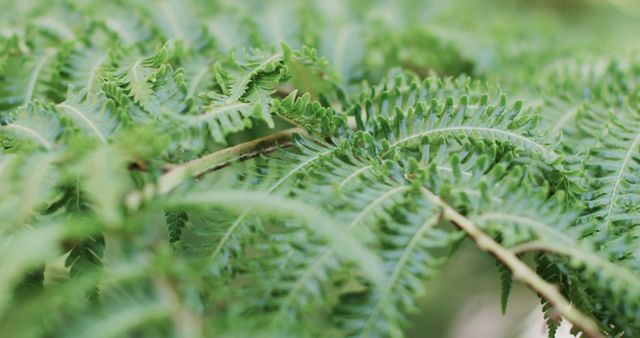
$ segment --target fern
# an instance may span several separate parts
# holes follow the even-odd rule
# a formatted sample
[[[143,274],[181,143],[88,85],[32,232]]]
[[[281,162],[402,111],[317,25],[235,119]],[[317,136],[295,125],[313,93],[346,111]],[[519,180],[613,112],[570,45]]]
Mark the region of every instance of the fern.
[[[154,114],[158,113],[153,105],[154,103],[151,96],[153,92],[152,88],[155,77],[159,70],[161,65],[165,64],[173,52],[173,44],[169,42],[152,55],[148,57],[137,58],[130,56],[122,56],[123,60],[112,71],[110,75],[115,83],[122,87],[131,99],[149,113]]]
[[[47,48],[47,49],[35,51],[29,54],[8,58],[3,66],[3,84],[1,88],[2,98],[0,102],[0,106],[3,111],[9,110],[28,103],[33,99],[46,99],[57,100],[56,85],[60,85],[56,81],[56,58],[59,53],[57,49]]]
[[[640,244],[638,228],[638,106],[640,63],[625,32],[636,31],[637,21],[625,17],[638,6],[619,2],[519,2],[508,6],[498,0],[467,4],[460,1],[392,4],[368,1],[286,2],[165,1],[49,2],[38,0],[16,6],[0,3],[0,197],[0,333],[12,337],[240,337],[404,337],[433,281],[465,241],[496,260],[503,314],[515,282],[524,284],[539,296],[550,337],[554,337],[562,320],[572,324],[572,334],[588,337],[634,337],[640,334]]]
[[[606,231],[610,228],[613,222],[619,220],[623,222],[627,220],[633,222],[632,218],[634,214],[633,209],[626,209],[624,205],[629,205],[628,199],[633,199],[634,194],[633,190],[629,191],[627,187],[634,186],[634,179],[626,173],[633,172],[636,164],[635,154],[640,142],[634,127],[637,122],[636,111],[628,106],[626,111],[617,116],[612,114],[608,124],[609,128],[602,136],[598,143],[592,150],[593,156],[597,156],[602,159],[597,165],[587,167],[593,170],[593,177],[594,188],[587,198],[590,202],[589,207],[598,210],[589,215],[601,220],[600,230]]]
[[[166,221],[168,226],[169,234],[169,239],[170,243],[175,243],[180,241],[183,230],[185,226],[188,221],[188,216],[185,212],[180,211],[176,212],[167,212],[165,218],[166,216]]]
[[[501,310],[504,315],[507,309],[508,303],[509,298],[513,281],[511,271],[503,265],[497,261],[498,270],[499,268],[501,287]]]
[[[108,56],[105,51],[95,47],[79,47],[72,52],[66,60],[60,71],[63,76],[67,79],[68,83],[76,88],[85,88],[90,93],[97,89],[99,82],[97,77],[101,68],[108,63]]]
[[[35,100],[34,102],[20,108],[14,113],[15,117],[10,120],[7,124],[1,128],[7,134],[7,138],[12,137],[23,141],[23,145],[28,140],[39,146],[49,150],[53,149],[61,132],[61,126],[54,113],[52,108]]]
[[[85,91],[75,92],[73,87],[69,87],[66,100],[56,105],[58,109],[63,115],[72,120],[75,125],[86,133],[94,137],[102,143],[106,143],[110,135],[114,132],[117,127],[117,120],[113,114],[114,109],[111,102],[105,98],[102,93],[96,94],[90,94]]]

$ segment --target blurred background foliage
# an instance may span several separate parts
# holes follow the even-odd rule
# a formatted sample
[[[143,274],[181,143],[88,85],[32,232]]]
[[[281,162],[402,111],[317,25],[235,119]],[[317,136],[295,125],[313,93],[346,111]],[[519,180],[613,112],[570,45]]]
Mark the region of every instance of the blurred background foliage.
[[[505,85],[527,87],[532,74],[548,63],[570,56],[629,53],[629,43],[637,32],[640,9],[636,0],[426,0],[380,1],[367,0],[285,1],[182,0],[169,2],[166,8],[188,18],[197,17],[184,32],[193,41],[204,42],[197,36],[202,23],[214,38],[210,43],[222,51],[252,46],[274,47],[284,40],[294,49],[306,45],[318,48],[318,55],[325,56],[346,84],[366,80],[376,84],[390,68],[403,66],[419,74],[456,75],[465,74],[488,79]],[[79,15],[98,9],[107,13],[119,13],[110,7],[149,6],[154,2],[113,0],[106,3],[89,0],[66,1],[57,0],[59,12],[51,11],[52,7],[36,0],[26,1],[2,0],[0,4],[2,22],[0,35],[5,41],[14,34],[31,35],[44,31],[51,36],[50,43],[59,43],[59,35],[72,34],[73,26],[81,26],[92,18]],[[146,38],[156,39],[156,48],[163,43],[162,35],[150,35]],[[126,12],[111,19],[126,20]],[[247,22],[256,30],[246,30]],[[5,49],[14,47],[5,43]]]

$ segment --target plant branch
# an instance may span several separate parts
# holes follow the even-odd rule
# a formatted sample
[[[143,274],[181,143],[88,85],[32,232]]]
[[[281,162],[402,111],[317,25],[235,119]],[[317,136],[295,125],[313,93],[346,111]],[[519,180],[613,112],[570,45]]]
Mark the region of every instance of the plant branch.
[[[128,208],[132,210],[137,209],[144,200],[152,197],[156,194],[163,195],[169,192],[189,178],[200,176],[200,175],[223,168],[234,162],[246,160],[260,155],[261,154],[272,152],[280,148],[290,145],[291,139],[294,133],[305,134],[303,129],[296,127],[276,133],[215,152],[194,160],[176,166],[161,176],[155,184],[148,184],[140,190],[128,194],[125,198],[125,202]]]
[[[502,246],[478,227],[470,220],[458,212],[440,198],[424,187],[422,190],[425,197],[442,208],[443,218],[448,220],[461,229],[474,241],[481,250],[491,253],[494,256],[512,271],[514,278],[523,282],[530,287],[549,302],[564,318],[568,320],[581,330],[587,337],[596,338],[604,338],[596,323],[577,309],[560,293],[556,287],[543,279],[538,275],[527,265],[523,262],[512,252]]]

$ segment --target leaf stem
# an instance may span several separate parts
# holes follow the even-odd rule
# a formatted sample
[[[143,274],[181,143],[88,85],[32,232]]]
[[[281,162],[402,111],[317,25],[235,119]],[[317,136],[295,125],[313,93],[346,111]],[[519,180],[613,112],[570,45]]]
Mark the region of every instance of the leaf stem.
[[[572,323],[582,331],[587,337],[596,338],[604,338],[596,323],[577,309],[560,293],[556,287],[543,279],[538,275],[527,265],[518,258],[514,253],[503,247],[466,217],[461,214],[440,198],[425,188],[422,188],[423,193],[426,198],[442,208],[442,214],[444,219],[448,220],[461,229],[474,241],[481,250],[491,253],[495,257],[511,270],[515,279],[522,281],[544,298],[566,319]]]
[[[148,184],[140,190],[132,192],[125,197],[126,206],[131,210],[137,209],[145,199],[149,199],[157,194],[164,195],[168,193],[183,182],[189,178],[196,177],[203,174],[223,168],[237,161],[243,161],[260,155],[261,154],[272,152],[280,148],[289,146],[294,133],[305,134],[304,130],[294,127],[267,136],[243,143],[209,154],[197,159],[176,166],[161,176],[155,184]]]

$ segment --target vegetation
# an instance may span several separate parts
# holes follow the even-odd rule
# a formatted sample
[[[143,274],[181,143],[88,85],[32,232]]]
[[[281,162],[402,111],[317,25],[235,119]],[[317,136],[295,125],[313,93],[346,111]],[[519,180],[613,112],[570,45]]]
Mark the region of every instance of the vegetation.
[[[630,2],[550,1],[320,1],[90,1],[0,1],[0,197],[0,336],[5,337],[402,337],[426,281],[434,277],[463,241],[470,241],[497,261],[504,312],[513,280],[526,285],[540,296],[552,338],[560,320],[568,320],[582,337],[640,337],[640,58],[636,52],[639,9]]]

